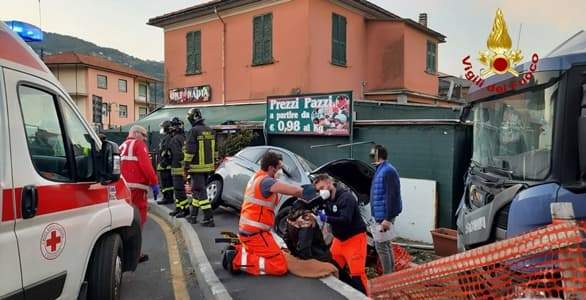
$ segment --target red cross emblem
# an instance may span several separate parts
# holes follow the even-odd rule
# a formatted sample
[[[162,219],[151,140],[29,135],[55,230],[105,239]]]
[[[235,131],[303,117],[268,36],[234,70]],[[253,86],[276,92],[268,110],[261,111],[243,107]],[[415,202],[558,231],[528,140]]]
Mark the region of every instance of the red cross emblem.
[[[62,252],[65,246],[66,237],[66,233],[64,228],[60,224],[54,223],[50,223],[43,231],[41,237],[41,245],[40,249],[42,254],[45,259],[51,260],[56,259]]]
[[[46,242],[47,247],[49,247],[51,248],[50,252],[55,252],[57,248],[57,245],[61,243],[61,237],[57,235],[57,231],[55,230],[51,232],[50,236],[51,236]]]

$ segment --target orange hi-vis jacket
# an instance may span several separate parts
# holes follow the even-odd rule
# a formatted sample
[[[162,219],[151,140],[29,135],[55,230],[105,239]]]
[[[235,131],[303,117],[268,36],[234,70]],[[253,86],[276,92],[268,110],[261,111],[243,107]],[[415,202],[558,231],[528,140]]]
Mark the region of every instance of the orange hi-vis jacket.
[[[263,179],[269,176],[265,171],[259,170],[251,179],[248,184],[245,192],[243,205],[242,206],[239,224],[239,233],[246,235],[250,235],[271,230],[275,220],[275,215],[274,211],[278,200],[278,194],[274,193],[268,197],[264,197],[261,190],[261,183]]]

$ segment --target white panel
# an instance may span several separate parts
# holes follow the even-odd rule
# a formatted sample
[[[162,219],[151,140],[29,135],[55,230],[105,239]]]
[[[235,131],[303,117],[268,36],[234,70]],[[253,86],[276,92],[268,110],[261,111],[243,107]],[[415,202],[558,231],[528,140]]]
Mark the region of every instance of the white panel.
[[[437,211],[436,181],[405,178],[401,178],[401,191],[403,208],[402,212],[395,221],[395,231],[397,236],[411,240],[428,243],[432,244],[432,237],[430,231],[435,228]]]

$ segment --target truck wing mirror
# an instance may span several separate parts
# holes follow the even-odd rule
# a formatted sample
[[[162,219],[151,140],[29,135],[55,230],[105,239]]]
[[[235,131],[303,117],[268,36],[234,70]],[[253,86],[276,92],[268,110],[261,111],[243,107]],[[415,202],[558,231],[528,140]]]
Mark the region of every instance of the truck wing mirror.
[[[462,107],[460,113],[459,117],[459,121],[462,123],[464,123],[468,117],[469,113],[470,113],[471,109],[472,106],[470,104],[466,104],[466,105]]]
[[[578,141],[579,157],[580,175],[582,179],[586,179],[586,84],[582,84],[582,94],[581,113],[578,122]]]

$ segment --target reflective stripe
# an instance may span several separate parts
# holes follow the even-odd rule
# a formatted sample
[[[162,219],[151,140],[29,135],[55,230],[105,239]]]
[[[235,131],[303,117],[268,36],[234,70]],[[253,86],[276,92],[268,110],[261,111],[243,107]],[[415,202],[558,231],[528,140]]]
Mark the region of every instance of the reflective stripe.
[[[204,150],[205,152],[204,145],[203,136],[200,137],[202,138],[201,140],[199,136],[198,139],[198,143],[199,149],[198,153],[199,157],[198,165],[204,165],[205,163],[205,155]]]
[[[246,271],[247,258],[247,254],[248,255],[244,246],[242,246],[242,252],[241,257],[240,268],[242,271]]]
[[[256,205],[267,207],[273,209],[274,209],[274,204],[271,202],[258,199],[248,195],[246,195],[244,199],[247,202],[249,202]]]
[[[192,205],[195,207],[200,207],[200,203],[199,200],[195,199],[192,200]]]
[[[136,141],[136,139],[134,139],[130,142],[127,154],[127,156],[131,157],[135,157],[133,151],[134,145]]]
[[[138,157],[134,156],[122,156],[121,159],[121,161],[138,161]]]
[[[150,189],[151,188],[147,185],[136,183],[132,183],[128,182],[127,185],[130,189],[139,189],[149,191]]]
[[[266,275],[265,270],[265,258],[263,257],[259,257],[259,271],[260,275]]]
[[[172,175],[175,176],[183,176],[184,174],[184,169],[180,167],[178,168],[172,168],[171,171]]]
[[[193,159],[194,155],[186,152],[184,154],[184,161],[187,162],[191,163]]]
[[[164,192],[173,191],[173,187],[168,187],[170,188],[163,188],[162,190],[163,194]]]
[[[270,231],[271,227],[265,224],[255,221],[249,219],[241,215],[239,223],[241,225],[246,225],[258,228],[258,229],[266,231]]]

